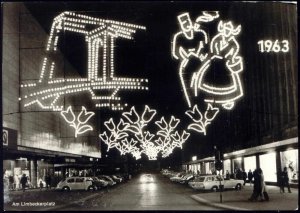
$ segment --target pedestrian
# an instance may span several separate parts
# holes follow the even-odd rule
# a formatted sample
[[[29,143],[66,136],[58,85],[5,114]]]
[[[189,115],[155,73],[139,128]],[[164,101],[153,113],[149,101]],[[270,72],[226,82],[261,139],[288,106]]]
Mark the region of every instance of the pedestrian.
[[[253,172],[252,174],[251,168],[248,173],[248,180],[250,184],[251,187],[253,176]]]
[[[50,173],[48,176],[48,186],[51,191],[51,185],[52,179]]]
[[[43,183],[41,178],[39,181],[40,191],[43,189]]]
[[[23,174],[22,178],[21,176],[20,184],[21,182],[23,192],[25,192],[26,185],[27,183],[27,179],[26,174]]]
[[[261,190],[260,194],[259,194],[261,198],[261,201],[269,201],[269,196],[266,189],[266,184],[265,184],[263,172],[261,168],[259,168],[258,171],[258,175],[260,176],[260,180]]]
[[[6,171],[4,171],[3,178],[3,184],[5,191],[9,189],[9,178],[6,173]]]
[[[14,186],[15,184],[14,189],[16,190],[20,188],[20,180],[17,174],[15,174],[14,177]]]
[[[257,201],[257,199],[260,194],[262,190],[261,183],[261,177],[258,173],[258,169],[255,169],[253,173],[254,180],[253,191],[252,195],[251,196],[248,200],[251,201]]]
[[[244,185],[245,186],[247,178],[247,174],[244,170],[242,173],[242,174],[244,182],[243,186]]]
[[[226,170],[226,179],[229,180],[230,178],[230,174],[228,170]]]
[[[287,167],[284,167],[284,169],[281,175],[281,190],[284,194],[284,187],[287,187],[288,188],[288,192],[291,193],[291,191],[289,183],[289,179],[287,169]]]
[[[49,187],[51,190],[51,177],[48,173],[45,177],[46,189],[48,190]]]
[[[237,169],[234,170],[233,179],[237,179],[238,175],[237,174]]]
[[[10,175],[8,179],[9,179],[9,190],[13,190],[14,188],[14,179],[12,175]]]

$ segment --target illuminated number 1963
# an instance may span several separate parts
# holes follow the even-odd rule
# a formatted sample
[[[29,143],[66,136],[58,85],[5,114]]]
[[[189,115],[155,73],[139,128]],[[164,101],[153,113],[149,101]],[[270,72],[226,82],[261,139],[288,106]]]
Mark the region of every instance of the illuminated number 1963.
[[[275,41],[269,40],[260,40],[259,42],[258,40],[259,51],[262,52],[288,52],[289,50],[289,44],[288,40],[284,40],[280,41],[276,40]]]

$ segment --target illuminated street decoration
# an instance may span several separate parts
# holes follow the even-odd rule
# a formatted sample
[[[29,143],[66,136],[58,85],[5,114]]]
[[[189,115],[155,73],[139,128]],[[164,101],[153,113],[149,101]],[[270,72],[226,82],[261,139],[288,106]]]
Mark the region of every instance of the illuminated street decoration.
[[[205,95],[204,102],[220,105],[226,110],[232,110],[235,104],[235,101],[243,96],[243,90],[240,78],[240,74],[243,70],[243,60],[239,53],[240,47],[235,37],[241,32],[241,26],[234,27],[231,21],[225,22],[219,20],[217,29],[218,33],[208,42],[210,40],[204,30],[200,30],[201,26],[201,22],[211,22],[219,18],[218,12],[206,12],[201,16],[196,19],[196,23],[193,24],[189,17],[189,13],[185,13],[178,16],[179,24],[180,22],[181,32],[175,34],[173,38],[172,50],[172,54],[175,59],[180,60],[179,75],[187,103],[189,107],[192,107],[191,97],[198,97],[200,92]],[[225,61],[226,66],[225,68],[229,73],[231,80],[230,85],[219,87],[206,83],[204,79],[209,71],[211,71],[211,65],[219,60]],[[196,38],[195,33],[200,33],[203,35],[203,39]],[[186,43],[194,45],[194,47],[186,46]],[[192,42],[183,42],[186,40],[195,40]],[[198,69],[194,69],[196,63]]]
[[[275,41],[269,40],[261,40],[257,42],[259,46],[259,51],[262,52],[268,52],[266,53],[273,52],[277,53],[280,52],[285,52],[283,53],[289,52],[289,41],[287,40],[283,40],[280,42],[277,38]]]
[[[182,144],[189,138],[190,134],[184,130],[181,134],[176,128],[181,121],[173,116],[172,115],[168,123],[164,117],[154,122],[158,129],[155,133],[151,133],[148,129],[148,126],[152,123],[157,111],[149,108],[147,104],[141,114],[137,113],[135,107],[132,107],[129,112],[125,112],[122,114],[123,118],[121,118],[117,125],[112,118],[104,123],[109,132],[108,134],[105,130],[102,134],[98,135],[104,143],[108,145],[108,150],[112,148],[116,148],[120,151],[121,155],[128,153],[130,153],[137,159],[141,158],[141,154],[147,155],[150,160],[156,160],[159,153],[161,153],[163,157],[168,157],[176,147],[182,148]]]
[[[75,129],[75,137],[78,138],[76,137],[80,134],[82,134],[88,131],[92,131],[93,129],[93,127],[89,125],[86,124],[95,113],[93,112],[87,112],[85,107],[83,105],[81,111],[77,117],[77,119],[73,111],[71,106],[69,106],[66,111],[62,111],[60,112],[65,121],[72,127]]]
[[[208,104],[205,112],[204,115],[200,112],[197,105],[194,105],[193,110],[189,110],[185,112],[192,120],[194,122],[192,123],[188,126],[188,129],[193,130],[197,132],[202,133],[205,135],[206,135],[206,129],[207,125],[209,125],[219,112],[219,108],[215,108],[210,104]]]
[[[201,15],[196,19],[195,23],[192,22],[188,13],[181,14],[177,17],[180,25],[180,31],[175,34],[172,41],[172,55],[175,59],[180,61],[179,70],[179,76],[188,107],[194,109],[185,111],[187,116],[192,120],[187,129],[206,135],[207,131],[207,127],[213,120],[219,112],[221,107],[225,110],[232,110],[235,104],[236,100],[240,99],[243,95],[243,91],[240,74],[243,70],[243,59],[240,55],[240,47],[236,38],[241,31],[241,25],[236,26],[230,21],[219,20],[219,15],[218,11],[203,11]],[[230,78],[230,84],[218,86],[206,82],[209,72],[219,72],[212,70],[212,65],[222,60],[226,66],[224,68]],[[202,28],[202,23],[212,23],[217,21],[217,33],[210,38],[208,33]],[[203,96],[203,103],[199,102],[206,105],[206,112],[201,112],[195,102]]]
[[[201,27],[200,22],[209,22],[219,17],[218,11],[212,15],[205,11],[202,16],[198,17],[195,24],[193,24],[190,18],[189,13],[183,13],[177,17],[181,27],[181,31],[175,34],[173,38],[172,47],[172,54],[175,59],[180,61],[179,75],[180,79],[183,89],[185,97],[189,107],[191,107],[191,102],[188,93],[187,89],[188,85],[186,85],[184,77],[186,72],[188,63],[190,59],[196,58],[202,61],[206,59],[208,55],[205,52],[203,55],[203,50],[205,46],[208,42],[208,38],[207,34],[204,30],[199,27]]]
[[[96,18],[71,12],[63,12],[54,19],[47,44],[46,51],[46,55],[43,59],[43,64],[38,81],[27,81],[21,84],[21,88],[23,95],[18,99],[24,102],[24,107],[28,107],[34,104],[38,104],[43,109],[50,109],[56,111],[61,111],[64,107],[58,104],[58,100],[62,97],[83,92],[89,92],[92,100],[97,101],[95,105],[97,108],[108,107],[113,110],[123,110],[126,105],[120,103],[121,98],[117,93],[127,90],[147,90],[148,79],[132,78],[116,77],[114,70],[114,60],[115,40],[118,38],[129,39],[133,39],[133,34],[138,30],[143,30],[147,29],[143,26],[116,21]],[[88,49],[87,78],[52,78],[56,67],[54,57],[60,37],[64,31],[69,31],[75,33],[82,34],[85,38]],[[101,95],[96,95],[98,91]]]

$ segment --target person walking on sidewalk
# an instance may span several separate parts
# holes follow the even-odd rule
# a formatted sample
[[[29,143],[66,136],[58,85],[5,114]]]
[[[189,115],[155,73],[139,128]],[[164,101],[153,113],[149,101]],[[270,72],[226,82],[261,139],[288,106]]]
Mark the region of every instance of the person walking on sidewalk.
[[[27,183],[27,179],[26,174],[23,174],[22,178],[21,176],[20,184],[21,182],[23,192],[25,192],[26,185]]]
[[[244,181],[243,185],[245,186],[247,178],[247,174],[245,170],[244,172],[243,170],[242,175]]]
[[[8,179],[9,179],[9,190],[13,190],[14,188],[14,178],[11,174]]]
[[[265,184],[263,172],[261,168],[259,168],[258,171],[258,175],[260,176],[260,180],[261,192],[260,191],[259,195],[261,199],[261,201],[269,201],[269,196],[266,189],[266,184]]]
[[[253,174],[251,170],[251,168],[248,173],[248,180],[250,184],[251,187],[252,184]]]
[[[289,179],[287,170],[287,166],[286,168],[285,166],[281,176],[281,190],[284,194],[284,187],[286,186],[288,188],[288,192],[291,193],[291,191],[289,183]]]
[[[262,191],[261,182],[261,177],[258,173],[258,169],[256,169],[256,171],[255,169],[253,173],[254,181],[253,192],[251,196],[248,200],[251,201],[257,201],[258,196],[259,196]]]

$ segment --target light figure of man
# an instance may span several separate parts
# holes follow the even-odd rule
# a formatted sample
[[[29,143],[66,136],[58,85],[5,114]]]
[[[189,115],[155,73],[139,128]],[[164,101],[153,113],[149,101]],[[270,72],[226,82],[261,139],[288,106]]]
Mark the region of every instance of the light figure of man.
[[[172,47],[172,54],[175,59],[180,61],[179,75],[180,79],[183,89],[185,97],[189,107],[191,107],[191,103],[189,93],[187,89],[187,86],[192,78],[192,74],[197,68],[201,66],[201,62],[207,57],[207,54],[203,54],[205,48],[208,42],[208,38],[206,32],[200,28],[200,24],[196,23],[192,23],[190,18],[189,13],[183,13],[177,17],[180,25],[181,31],[175,34],[173,38]]]

